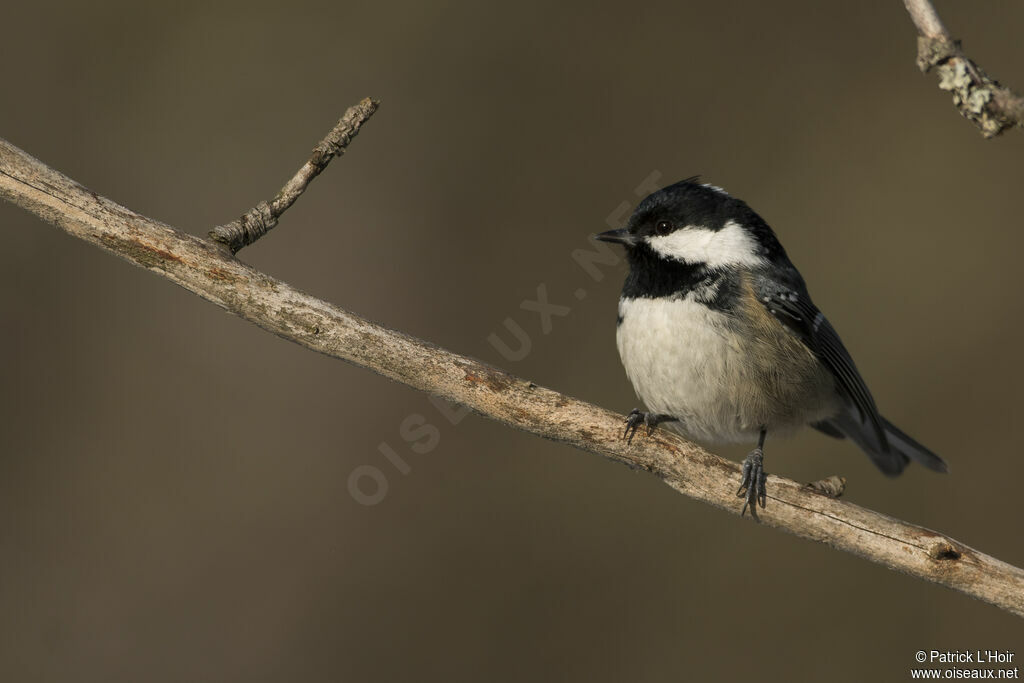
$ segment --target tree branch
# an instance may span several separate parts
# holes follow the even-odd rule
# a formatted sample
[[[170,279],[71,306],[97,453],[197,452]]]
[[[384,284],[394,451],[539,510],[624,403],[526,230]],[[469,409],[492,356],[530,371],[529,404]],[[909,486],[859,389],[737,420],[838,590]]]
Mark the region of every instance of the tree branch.
[[[313,350],[371,370],[412,387],[466,405],[479,414],[516,428],[651,472],[682,494],[737,514],[740,508],[734,495],[740,477],[739,466],[661,429],[628,443],[622,438],[623,416],[523,380],[482,363],[375,324],[300,291],[235,259],[219,242],[190,235],[136,213],[86,189],[7,142],[0,139],[0,196],[68,232],[165,278],[272,333]],[[770,502],[761,515],[762,523],[854,554],[887,567],[951,588],[1024,617],[1024,572],[943,535],[830,497],[788,479],[769,475]]]
[[[919,33],[917,64],[923,73],[935,68],[939,76],[939,88],[952,93],[954,104],[963,116],[976,124],[985,137],[992,137],[1013,126],[1024,126],[1024,98],[1003,86],[983,72],[979,66],[962,53],[959,40],[953,39],[939,17],[930,0],[904,0],[904,4]]]
[[[271,202],[261,202],[233,222],[216,227],[208,233],[212,240],[226,245],[234,255],[242,248],[253,243],[275,226],[279,218],[298,198],[313,179],[321,173],[335,156],[340,156],[351,141],[357,134],[361,126],[376,110],[378,103],[366,97],[359,103],[349,108],[334,127],[315,147],[310,158],[284,186]]]

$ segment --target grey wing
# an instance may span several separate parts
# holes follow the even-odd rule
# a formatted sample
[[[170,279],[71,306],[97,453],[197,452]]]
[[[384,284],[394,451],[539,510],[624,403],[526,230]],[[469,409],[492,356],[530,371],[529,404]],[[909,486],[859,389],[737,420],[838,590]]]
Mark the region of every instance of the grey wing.
[[[850,407],[855,409],[864,436],[877,451],[887,452],[889,448],[884,425],[873,398],[849,354],[834,328],[812,302],[802,281],[785,284],[763,277],[755,286],[758,297],[770,313],[798,336],[815,354],[829,370],[835,379],[837,388]],[[832,431],[825,432],[833,436]]]

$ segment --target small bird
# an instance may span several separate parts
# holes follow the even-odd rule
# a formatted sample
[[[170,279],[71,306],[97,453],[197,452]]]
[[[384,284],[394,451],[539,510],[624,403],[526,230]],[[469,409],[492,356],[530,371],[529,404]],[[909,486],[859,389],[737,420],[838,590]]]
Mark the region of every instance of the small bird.
[[[753,518],[766,504],[766,477],[763,464],[765,436],[787,434],[806,424],[838,440],[847,437],[857,444],[887,476],[899,475],[911,459],[936,472],[947,472],[946,462],[880,416],[873,398],[836,331],[812,301],[805,284],[769,225],[743,201],[694,176],[649,195],[640,203],[625,227],[601,233],[594,238],[625,246],[629,269],[618,305],[617,346],[628,377],[649,412],[634,409],[627,418],[624,438],[631,440],[641,424],[650,432],[660,423],[670,423],[689,438],[711,442],[757,442],[744,461],[738,496],[745,499],[741,517],[749,506]]]

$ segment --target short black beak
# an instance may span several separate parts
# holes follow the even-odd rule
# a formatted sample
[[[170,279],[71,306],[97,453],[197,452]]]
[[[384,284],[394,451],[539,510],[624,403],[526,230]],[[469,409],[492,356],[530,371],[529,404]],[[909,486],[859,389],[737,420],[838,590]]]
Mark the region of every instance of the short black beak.
[[[593,236],[596,240],[623,244],[629,246],[635,243],[633,236],[627,228],[621,228],[600,233]]]

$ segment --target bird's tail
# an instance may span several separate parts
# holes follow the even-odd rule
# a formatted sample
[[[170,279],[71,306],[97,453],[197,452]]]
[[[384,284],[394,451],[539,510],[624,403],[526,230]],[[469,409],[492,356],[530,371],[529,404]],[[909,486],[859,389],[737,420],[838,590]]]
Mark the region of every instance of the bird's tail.
[[[813,426],[831,436],[838,438],[848,437],[866,452],[879,469],[888,476],[898,476],[912,459],[931,470],[944,473],[948,471],[948,466],[941,458],[919,443],[884,418],[881,419],[887,443],[881,444],[868,426],[864,425],[852,413],[845,413],[835,418]]]

